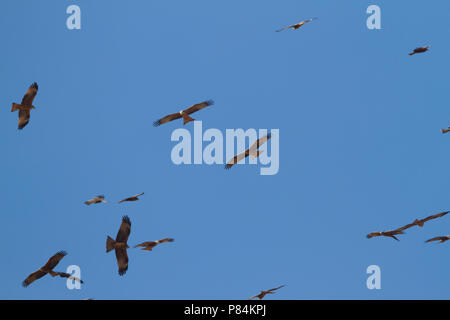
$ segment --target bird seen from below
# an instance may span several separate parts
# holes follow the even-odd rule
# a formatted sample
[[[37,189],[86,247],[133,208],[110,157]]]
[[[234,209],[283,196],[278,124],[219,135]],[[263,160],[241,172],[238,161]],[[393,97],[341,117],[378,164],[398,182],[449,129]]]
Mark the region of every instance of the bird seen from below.
[[[420,47],[413,50],[414,51],[408,54],[411,56],[419,53],[423,53],[427,51],[428,51],[431,46],[423,46],[425,47]]]
[[[304,20],[296,24],[291,25],[275,31],[278,32],[279,32],[292,28],[293,30],[297,30],[298,29],[307,23],[312,21],[318,19],[317,17],[309,19],[305,20]]]
[[[444,134],[450,131],[450,127],[449,127],[445,129],[441,129],[441,132]]]
[[[213,100],[209,100],[193,105],[190,107],[177,113],[174,113],[166,116],[154,122],[153,124],[155,127],[174,120],[178,119],[183,118],[183,122],[185,126],[189,122],[196,120],[189,116],[189,115],[205,108],[214,104]]]
[[[105,196],[103,195],[99,195],[91,199],[84,202],[87,205],[89,205],[101,203],[109,203],[103,199],[105,199]]]
[[[246,158],[250,155],[253,158],[258,158],[263,151],[258,149],[271,138],[271,134],[269,132],[269,134],[259,139],[255,142],[248,149],[241,153],[237,155],[233,158],[229,160],[225,166],[225,169],[229,170],[234,165]]]
[[[144,194],[145,193],[142,193],[135,195],[127,198],[120,201],[118,202],[120,203],[127,202],[138,201],[139,199],[138,197]]]
[[[114,249],[115,251],[118,267],[118,272],[121,276],[125,274],[128,268],[128,259],[127,250],[129,247],[127,241],[131,231],[131,222],[128,216],[123,216],[121,225],[115,240],[108,236],[106,242],[106,251],[107,253]]]
[[[262,290],[259,294],[249,298],[248,300],[253,300],[254,298],[258,298],[259,300],[263,299],[265,295],[269,294],[273,294],[276,292],[273,292],[285,286],[286,285],[284,285],[279,286],[279,287],[267,290]]]
[[[166,238],[156,241],[150,241],[144,242],[135,246],[135,248],[142,247],[142,250],[145,250],[150,251],[156,246],[159,244],[167,242],[172,242],[175,240],[172,238]]]
[[[426,243],[434,241],[440,241],[437,243],[442,243],[446,241],[450,240],[450,235],[445,235],[447,236],[441,236],[435,237],[425,241]]]
[[[378,232],[374,232],[370,233],[365,237],[369,238],[381,236],[390,237],[398,241],[400,240],[395,236],[398,235],[403,234],[405,233],[401,230],[398,229],[394,230]]]
[[[31,110],[36,108],[32,104],[35,97],[38,91],[38,85],[35,81],[28,89],[22,100],[21,104],[12,103],[12,107],[11,112],[19,110],[18,130],[21,130],[29,123]]]

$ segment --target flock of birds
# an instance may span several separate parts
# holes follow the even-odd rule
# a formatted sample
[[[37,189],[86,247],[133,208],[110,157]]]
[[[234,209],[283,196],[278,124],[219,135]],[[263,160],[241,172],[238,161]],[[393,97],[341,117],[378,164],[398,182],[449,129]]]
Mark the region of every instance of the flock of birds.
[[[127,216],[123,216],[121,225],[115,239],[107,235],[106,246],[106,252],[115,251],[119,275],[124,275],[128,269],[128,259],[127,250],[129,247],[127,243],[131,230],[131,219]],[[51,257],[46,264],[31,274],[21,283],[25,287],[49,273],[53,277],[59,276],[83,283],[82,280],[67,273],[52,271],[67,254],[65,251],[60,251]],[[21,130],[29,123],[31,110],[35,109],[33,102],[39,88],[36,82],[29,87],[20,104],[13,103],[11,112],[19,111],[18,120],[18,129]],[[194,105],[177,113],[170,114],[154,122],[154,127],[182,118],[184,125],[195,120],[190,115],[214,104],[213,100],[208,100]],[[404,226],[390,231],[373,232],[367,235],[367,238],[377,237],[381,236],[390,237],[398,241],[397,235],[403,234],[405,229],[415,226],[423,227],[424,223],[430,220],[441,217],[449,213],[450,211],[439,213],[420,220],[416,219],[413,223]],[[250,156],[258,158],[262,151],[258,149],[272,137],[269,134],[257,140],[250,148],[235,156],[226,163],[225,169],[230,169],[233,165]],[[142,250],[150,251],[157,245],[168,242],[173,242],[174,238],[165,238],[157,241],[149,241],[138,244],[133,248],[142,248]],[[318,18],[311,18],[292,25],[287,26],[275,32],[280,32],[289,29],[296,30]],[[262,290],[258,295],[252,296],[249,300],[257,298],[261,300],[268,294],[275,294],[273,292],[285,286],[283,285],[272,289]],[[87,205],[106,203],[104,195],[99,195],[84,202]],[[119,201],[119,203],[137,201],[145,193],[141,193]],[[450,235],[432,238],[425,242],[438,241],[441,243],[450,240]],[[413,55],[425,52],[429,50],[430,46],[425,46],[414,49],[409,55]],[[450,132],[450,127],[447,129],[442,129],[442,133]]]

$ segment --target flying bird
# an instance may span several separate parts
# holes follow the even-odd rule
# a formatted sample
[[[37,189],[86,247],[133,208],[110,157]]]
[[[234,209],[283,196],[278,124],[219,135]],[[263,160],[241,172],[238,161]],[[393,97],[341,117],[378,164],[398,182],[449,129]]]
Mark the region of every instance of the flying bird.
[[[279,30],[276,30],[276,32],[280,32],[285,30],[291,28],[294,30],[296,30],[303,26],[303,25],[316,19],[318,18],[316,17],[314,18],[309,19],[299,22],[299,23],[288,26]]]
[[[48,260],[44,266],[43,266],[38,270],[29,275],[22,283],[23,287],[27,287],[28,286],[35,281],[41,278],[47,274],[49,273],[54,277],[57,273],[52,271],[60,261],[65,256],[68,254],[64,251],[59,251]]]
[[[143,247],[142,251],[143,250],[151,251],[153,248],[159,244],[167,242],[172,242],[175,240],[171,238],[166,238],[156,241],[152,241],[144,242],[135,246],[135,248],[139,247]]]
[[[398,241],[400,240],[396,237],[394,236],[397,235],[404,234],[403,230],[396,229],[396,230],[385,231],[379,232],[374,232],[370,233],[365,237],[369,238],[381,236],[390,237]]]
[[[423,53],[429,50],[430,46],[423,46],[425,47],[420,47],[413,50],[414,51],[408,54],[411,56],[418,53]]]
[[[104,200],[104,195],[99,195],[89,200],[84,202],[87,205],[102,203],[108,203],[108,202]]]
[[[121,276],[125,274],[128,268],[128,261],[127,250],[129,247],[127,243],[128,238],[130,234],[131,228],[131,222],[128,216],[123,216],[121,225],[116,237],[116,240],[113,240],[111,237],[107,236],[106,245],[106,253],[114,249],[115,251],[118,267],[118,272]]]
[[[450,127],[446,128],[448,129],[441,129],[441,132],[444,134],[450,131]]]
[[[138,197],[144,194],[145,193],[142,193],[135,195],[127,198],[120,201],[118,202],[120,203],[128,201],[138,201],[139,199]]]
[[[274,291],[277,290],[285,286],[283,285],[279,286],[279,287],[267,290],[262,290],[259,294],[249,298],[249,300],[251,300],[255,298],[258,298],[259,300],[263,299],[264,296],[268,294],[274,294],[273,290]]]
[[[22,100],[21,104],[12,103],[12,107],[11,112],[19,110],[18,130],[21,130],[27,125],[30,119],[30,114],[31,110],[36,108],[32,104],[38,90],[38,85],[35,81],[28,89]]]
[[[430,220],[445,216],[445,215],[449,213],[450,211],[445,211],[440,213],[432,215],[423,219],[416,219],[413,223],[414,225],[418,225],[419,227],[423,227],[424,223]]]
[[[196,120],[189,116],[189,115],[205,108],[215,103],[211,100],[209,100],[194,105],[184,110],[179,111],[181,112],[171,114],[164,117],[154,122],[153,124],[155,127],[174,120],[178,119],[183,118],[184,122],[183,121],[184,125],[185,125],[190,122]]]
[[[250,155],[254,158],[258,158],[263,151],[257,150],[272,137],[270,132],[269,134],[259,139],[255,142],[253,144],[250,148],[241,153],[237,155],[233,158],[229,160],[225,166],[225,169],[229,170],[235,164],[246,158]]]
[[[67,273],[63,272],[57,272],[51,271],[49,272],[53,277],[58,276],[62,278],[67,278],[71,280],[77,281],[82,284],[85,283],[82,280],[77,277],[75,277]]]
[[[424,241],[428,243],[429,242],[436,241],[440,240],[439,243],[442,243],[446,241],[450,240],[450,235],[445,235],[447,236],[440,236]]]

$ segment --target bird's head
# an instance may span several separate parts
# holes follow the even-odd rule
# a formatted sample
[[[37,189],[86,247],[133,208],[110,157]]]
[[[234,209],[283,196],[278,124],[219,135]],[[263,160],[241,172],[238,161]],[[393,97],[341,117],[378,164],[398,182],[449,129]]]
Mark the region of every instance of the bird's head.
[[[183,115],[184,111],[182,110],[178,112],[180,113],[178,114]]]

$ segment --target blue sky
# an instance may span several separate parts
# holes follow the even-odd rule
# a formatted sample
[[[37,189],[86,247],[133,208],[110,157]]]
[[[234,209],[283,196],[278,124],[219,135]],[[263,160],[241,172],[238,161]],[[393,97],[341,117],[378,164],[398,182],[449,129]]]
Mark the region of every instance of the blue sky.
[[[448,17],[450,3],[442,1],[332,1],[260,0],[236,1],[180,0],[164,1],[8,0],[1,3],[0,18],[1,57],[0,132],[0,179],[3,253],[2,253],[0,299],[246,299],[264,289],[287,284],[269,299],[448,299],[449,268],[448,245],[424,244],[425,239],[450,233],[449,217],[428,223],[423,229],[411,228],[398,242],[387,238],[365,239],[366,233],[393,228],[450,208],[448,159],[450,155],[450,137],[440,134],[440,129],[450,125],[447,59],[450,51]],[[172,130],[184,126],[178,121],[154,129],[152,121],[205,99],[214,99],[217,104],[194,115],[206,129],[263,128],[280,130],[280,171],[274,176],[260,176],[258,166],[238,166],[226,172],[221,165],[174,165],[170,159]],[[133,221],[129,245],[170,236],[176,239],[149,252],[130,249],[128,274],[119,278],[114,253],[105,253],[106,235],[115,236],[125,213]],[[56,269],[63,272],[71,264],[80,265],[84,284],[81,290],[67,290],[64,279],[45,277],[25,289],[20,283],[60,249],[69,252]],[[17,131],[17,114],[10,112],[11,102],[19,102],[29,85],[35,81],[40,85],[30,123],[23,131]],[[82,30],[66,29],[66,8],[73,3],[82,7]],[[366,8],[373,3],[381,6],[382,30],[366,29]],[[373,264],[381,266],[381,290],[366,289],[366,268]],[[312,17],[320,17],[296,31],[273,32],[281,27]],[[115,203],[87,207],[82,202],[100,193]],[[146,192],[139,202],[120,205],[116,201],[139,192]],[[432,45],[430,52],[411,57],[407,54],[417,46]]]

